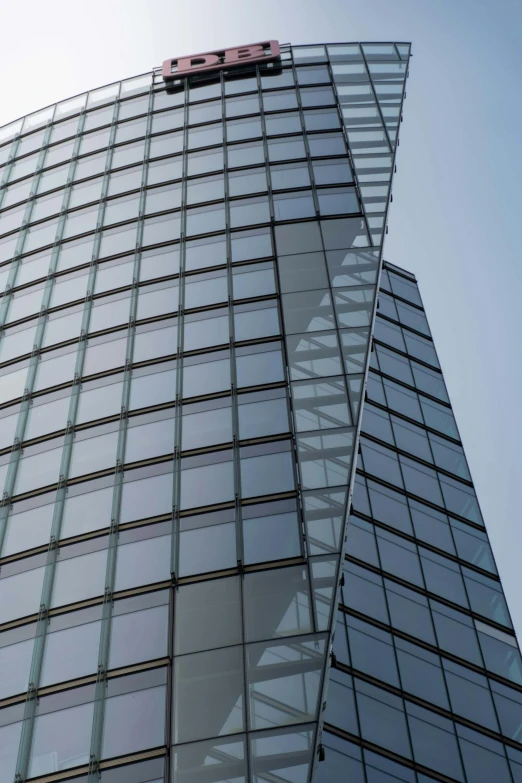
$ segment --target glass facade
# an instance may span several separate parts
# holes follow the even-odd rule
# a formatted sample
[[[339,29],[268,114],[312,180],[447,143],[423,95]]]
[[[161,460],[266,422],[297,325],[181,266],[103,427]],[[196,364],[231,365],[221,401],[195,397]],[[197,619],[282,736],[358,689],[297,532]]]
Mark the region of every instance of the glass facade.
[[[522,660],[415,279],[410,273],[385,262],[381,278],[354,487],[325,708],[321,755],[314,780],[318,783],[347,780],[365,783],[381,781],[486,783],[493,780],[516,783],[522,780]]]
[[[410,52],[408,43],[282,46],[280,61],[191,76],[166,88],[159,70],[73,98],[0,129],[0,593],[0,778],[9,782],[74,780],[80,783],[301,783],[359,775],[359,780],[479,780],[466,760],[480,742],[484,769],[498,745],[516,783],[520,711],[519,654],[418,293],[409,273],[380,267]],[[444,740],[449,761],[437,767],[435,744]],[[392,754],[396,768],[382,766]]]

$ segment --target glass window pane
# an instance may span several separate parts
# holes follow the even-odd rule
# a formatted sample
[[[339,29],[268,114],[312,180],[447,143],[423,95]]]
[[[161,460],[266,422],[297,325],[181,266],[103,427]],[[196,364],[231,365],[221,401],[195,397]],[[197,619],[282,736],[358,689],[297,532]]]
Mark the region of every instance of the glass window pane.
[[[51,773],[88,763],[89,759],[90,740],[94,707],[94,701],[66,709],[37,716],[35,721],[29,766],[29,776],[32,777]]]
[[[121,339],[109,341],[87,346],[83,368],[83,377],[103,372],[109,369],[115,369],[124,366],[127,341],[126,337]]]
[[[335,325],[331,296],[328,289],[324,289],[290,294],[285,294],[282,298],[283,311],[287,335],[303,332],[314,332],[332,329]]]
[[[233,291],[234,299],[238,299],[258,297],[276,293],[276,287],[274,274],[274,270],[272,262],[243,266],[233,269]]]
[[[276,242],[279,255],[292,255],[298,253],[306,253],[314,251],[322,251],[323,247],[318,222],[308,222],[297,225],[290,224],[286,225],[276,226],[275,231]]]
[[[115,464],[116,456],[116,451],[118,436],[118,432],[113,432],[95,437],[91,437],[84,440],[78,440],[74,443],[69,472],[69,477],[74,477],[89,473],[99,471],[111,467]]]
[[[132,285],[133,267],[133,262],[127,262],[125,263],[120,263],[116,265],[100,266],[97,271],[95,281],[94,293],[99,293]]]
[[[226,244],[223,236],[191,240],[186,243],[186,267],[187,271],[191,271],[202,268],[223,265],[226,263]]]
[[[202,152],[193,152],[188,155],[187,174],[190,176],[201,174],[208,174],[214,171],[219,171],[223,169],[223,150],[210,150]],[[233,164],[229,160],[229,165]]]
[[[14,778],[16,768],[18,752],[22,728],[22,721],[9,724],[0,728],[0,771],[7,781]]]
[[[449,705],[439,657],[418,646],[396,637],[395,642],[397,650],[397,658],[400,671],[402,686],[409,693],[434,703],[442,708],[449,709]]]
[[[468,779],[479,779],[483,777],[504,783],[508,783],[512,780],[505,755],[506,748],[501,743],[489,738],[482,740],[482,734],[457,724],[457,733],[459,737],[459,742]]]
[[[353,564],[346,563],[343,568],[345,583],[342,602],[360,612],[388,624],[389,619],[385,595],[381,577]]]
[[[328,285],[323,253],[304,253],[302,254],[287,256],[279,256],[278,261],[281,289],[283,293],[295,291],[326,289]]]
[[[294,220],[302,218],[315,216],[315,207],[311,191],[304,191],[306,192],[274,194],[274,211],[276,220]]]
[[[119,544],[118,549],[114,590],[118,591],[130,589],[135,587],[158,582],[170,579],[171,573],[170,563],[171,557],[170,535],[166,536],[159,536],[126,544]]]
[[[170,111],[153,114],[151,131],[153,134],[171,130],[174,128],[183,126],[183,116],[184,112],[183,109],[175,109]]]
[[[181,586],[177,593],[176,606],[176,623],[175,642],[177,655],[236,644],[242,642],[241,619],[240,586],[238,577],[231,577]]]
[[[184,469],[181,474],[181,508],[183,509],[225,502],[231,500],[234,495],[234,486],[232,462],[222,462],[211,465]]]
[[[233,168],[243,166],[250,166],[264,163],[264,149],[261,141],[241,144],[230,145],[227,150],[228,156],[228,164],[229,168]]]
[[[179,273],[179,247],[166,247],[143,252],[140,267],[140,282],[174,275]]]
[[[149,215],[155,212],[165,212],[171,209],[176,209],[181,206],[181,185],[166,185],[161,188],[150,188],[146,192],[145,213]]]
[[[187,234],[191,235],[222,231],[225,229],[225,212],[223,203],[213,206],[203,207],[196,209],[189,209],[187,213]]]
[[[457,481],[445,476],[440,475],[440,480],[445,503],[448,510],[461,516],[468,520],[483,525],[482,517],[476,496],[473,489]]]
[[[151,291],[146,288],[140,288],[138,296],[137,320],[142,320],[160,315],[163,315],[176,312],[178,308],[179,289],[177,285],[169,285],[164,287]]]
[[[297,96],[295,90],[282,90],[284,91],[270,92],[263,92],[263,105],[265,111],[275,111],[289,109],[298,109]]]
[[[29,440],[40,437],[43,435],[63,429],[66,426],[69,407],[69,398],[65,397],[43,405],[34,405],[30,408],[24,436],[24,440]]]
[[[239,387],[273,383],[284,380],[284,370],[281,350],[278,345],[276,350],[267,350],[260,352],[236,355],[236,360],[237,380]]]
[[[133,358],[133,362],[140,362],[158,358],[175,354],[177,351],[177,325],[139,332],[135,336]]]
[[[227,140],[231,142],[254,138],[262,136],[262,131],[260,118],[256,117],[251,117],[238,120],[229,120],[227,123]]]
[[[296,137],[287,139],[271,139],[268,143],[268,152],[270,162],[297,159],[306,157],[306,151],[302,137]]]
[[[260,112],[259,101],[257,94],[231,98],[226,98],[226,114],[228,118],[241,116],[243,115],[256,114]]]
[[[115,148],[113,153],[112,162],[112,169],[118,168],[142,161],[144,156],[144,150],[145,148],[144,141],[121,145]]]
[[[46,637],[45,650],[40,685],[45,686],[77,678],[95,673],[97,669],[101,622],[93,622],[54,632],[52,632],[52,621]]]
[[[276,642],[251,645],[247,648],[247,677],[249,696],[250,726],[255,729],[305,722],[316,718],[321,677],[322,661],[324,653],[324,640],[316,638],[312,640],[300,640],[300,644],[292,643]]]
[[[176,391],[176,370],[167,370],[167,371],[152,373],[148,375],[136,376],[132,378],[129,407],[131,410],[146,407],[163,404],[174,400]]]
[[[124,483],[123,487],[120,514],[121,523],[139,519],[145,519],[172,513],[173,489],[172,464],[170,470],[162,474],[139,480],[131,480]]]
[[[329,72],[327,66],[319,66],[307,67],[301,67],[297,69],[297,80],[299,85],[307,84],[326,83],[330,82]]]
[[[60,606],[98,596],[104,593],[107,551],[103,550],[60,561],[57,565],[53,590],[52,606]]]
[[[306,489],[328,486],[336,486],[348,483],[348,478],[352,452],[354,436],[354,430],[345,428],[322,431],[312,434],[301,434],[297,438],[300,471],[303,484]]]
[[[451,722],[420,707],[407,702],[408,721],[415,758],[418,762],[460,781],[464,780],[457,743]]]
[[[300,133],[302,129],[300,117],[298,112],[286,112],[280,114],[268,115],[265,117],[266,131],[267,135],[283,135],[296,133]]]
[[[146,116],[141,119],[129,122],[119,123],[117,127],[115,142],[117,144],[145,136],[147,123]]]
[[[321,382],[299,382],[292,385],[294,413],[297,431],[309,431],[319,429],[328,429],[350,425],[351,419],[345,387],[342,379],[331,379]]]
[[[427,601],[424,597],[415,593],[407,588],[385,580],[388,603],[392,625],[397,628],[432,644],[435,639]]]
[[[210,779],[215,780],[228,778],[236,783],[245,783],[246,778],[244,739],[239,738],[235,741],[214,739],[201,742],[193,742],[186,745],[180,745],[173,747],[174,783],[189,783],[193,781]]]
[[[211,410],[188,414],[184,410],[182,424],[182,450],[202,448],[218,444],[224,444],[232,441],[232,418],[230,404],[222,407],[217,407]]]
[[[252,736],[251,746],[253,774],[255,778],[280,776],[281,769],[284,769],[288,780],[294,783],[304,783],[310,778],[313,749],[312,728],[304,726],[292,732],[291,727],[257,733]]]
[[[306,569],[300,566],[249,573],[245,575],[244,590],[244,616],[246,640],[251,641],[310,633],[312,628],[310,597]]]
[[[187,181],[187,204],[194,204],[218,200],[224,198],[224,180],[222,175],[211,177],[205,177],[198,179]]]
[[[228,284],[226,274],[221,273],[217,276],[207,277],[203,276],[189,277],[185,283],[185,307],[189,309],[197,307],[202,307],[221,302],[226,302],[228,298]]]
[[[395,654],[393,646],[393,639],[391,635],[371,625],[347,615],[348,637],[353,666],[357,669],[400,688],[395,658]]]
[[[353,181],[353,175],[349,163],[337,160],[318,160],[313,163],[314,178],[317,185],[338,184]]]
[[[335,105],[336,102],[333,90],[331,87],[324,86],[320,88],[301,88],[300,90],[301,100],[303,107],[318,106]],[[329,81],[329,79],[324,79],[324,81]]]
[[[287,343],[288,355],[291,377],[294,380],[316,377],[324,377],[338,375],[342,372],[342,368],[338,343],[336,333],[318,333],[288,336]]]
[[[236,543],[236,530],[234,522],[221,522],[213,524],[207,522],[204,514],[202,520],[192,520],[192,525],[199,523],[199,527],[190,527],[180,533],[179,574],[183,576],[221,570],[236,567],[238,558]]]
[[[0,580],[0,619],[2,623],[37,612],[40,600],[45,568],[38,568],[5,578]]]
[[[110,524],[113,490],[111,486],[96,491],[84,493],[76,496],[70,494],[65,500],[62,524],[61,537],[66,538],[83,534],[92,530],[108,528]]]
[[[473,622],[468,616],[430,600],[434,625],[436,630],[438,642],[440,647],[466,660],[481,665],[481,657]]]
[[[128,427],[125,451],[125,462],[130,463],[152,458],[171,453],[174,451],[174,418],[167,418],[160,420],[137,426]]]
[[[341,532],[344,525],[345,504],[346,494],[343,489],[337,490],[320,489],[322,490],[304,492],[304,513],[306,529],[308,534],[308,542],[311,554],[322,554],[326,552],[338,551],[340,547]]]
[[[286,397],[259,401],[249,401],[249,397],[245,398],[241,395],[238,408],[239,422],[239,433],[241,439],[264,437],[264,436],[286,432],[290,430],[288,414],[288,407]]]
[[[223,310],[218,310],[216,315],[212,317],[202,318],[199,314],[195,320],[191,320],[185,319],[184,346],[185,350],[189,351],[228,343],[229,339],[229,325],[228,316],[221,314]]]
[[[265,168],[256,168],[258,169],[241,170],[237,172],[231,172],[229,179],[229,186],[230,196],[237,196],[246,195],[252,193],[261,193],[267,191],[267,182]]]
[[[2,699],[14,695],[25,692],[29,683],[29,678],[34,642],[33,638],[6,646],[0,648],[0,694]],[[0,733],[0,745],[2,745],[3,739]],[[2,771],[2,763],[0,762],[0,771]],[[0,760],[2,757],[0,753]]]
[[[11,513],[8,518],[1,556],[6,556],[44,544],[49,544],[54,506],[52,502],[48,504],[17,513]]]
[[[235,733],[242,731],[244,727],[243,682],[243,665],[242,648],[238,646],[179,657],[175,660],[174,683],[175,700],[174,731],[174,742],[182,742]],[[219,705],[218,709],[208,710],[208,704]]]
[[[346,147],[344,139],[341,133],[309,134],[308,139],[311,157],[325,157],[333,155],[346,155]],[[328,127],[330,127],[331,119],[331,115],[327,114],[328,120]],[[310,113],[307,113],[308,124],[311,124]],[[319,124],[315,118],[313,130]],[[323,127],[322,121],[319,127]]]
[[[291,68],[280,68],[278,64],[271,65],[266,66],[260,65],[261,79],[261,83],[262,89],[265,89],[294,86],[294,76]]]
[[[402,699],[387,693],[381,689],[366,683],[356,680],[357,685],[356,692],[362,736],[368,741],[373,742],[408,758],[411,757],[407,726],[403,710]]]
[[[275,453],[241,459],[241,484],[243,497],[250,497],[281,493],[293,490],[295,486],[293,457],[290,452]]]
[[[114,756],[118,756],[161,745],[165,742],[165,701],[166,691],[165,686],[140,690],[108,698],[105,703],[105,713],[102,757],[107,758]]]
[[[243,515],[243,541],[245,560],[246,564],[265,562],[300,556],[300,536],[298,518],[295,511],[264,516],[247,516],[245,508]]]
[[[233,201],[230,204],[230,220],[232,228],[262,223],[270,221],[270,213],[268,199],[267,197],[256,197],[256,198]]]
[[[221,105],[221,101],[211,101],[195,105],[191,105],[189,108],[189,124],[207,123],[220,118],[222,113]]]
[[[154,163],[149,163],[147,175],[147,184],[150,186],[173,180],[181,179],[182,173],[182,158],[179,156],[174,158],[163,159]]]
[[[138,611],[115,615],[112,620],[111,631],[109,667],[112,669],[160,658],[167,655],[168,647],[168,605],[162,605]],[[135,631],[138,626],[140,630],[139,635]]]
[[[238,232],[234,232],[231,237],[232,251],[232,259],[233,263],[261,258],[269,257],[273,255],[273,251],[270,230],[267,228],[259,228]]]
[[[53,484],[58,481],[62,455],[62,447],[58,448],[53,448],[43,452],[22,457],[19,463],[15,484],[14,494],[21,494],[37,488]]]
[[[183,397],[185,398],[202,395],[203,394],[228,390],[231,384],[230,375],[230,363],[229,359],[219,359],[213,360],[211,355],[203,355],[198,363],[189,364],[186,357],[184,361],[183,378]]]

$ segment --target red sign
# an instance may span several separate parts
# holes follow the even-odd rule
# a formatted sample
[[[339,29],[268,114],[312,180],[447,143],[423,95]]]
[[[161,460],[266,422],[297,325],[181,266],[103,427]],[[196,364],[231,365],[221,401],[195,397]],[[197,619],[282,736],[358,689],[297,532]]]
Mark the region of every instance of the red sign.
[[[236,65],[245,62],[252,63],[264,61],[271,61],[278,58],[280,54],[279,42],[275,41],[268,41],[259,43],[221,50],[174,59],[164,61],[162,70],[163,80],[169,81],[195,73],[213,71]]]

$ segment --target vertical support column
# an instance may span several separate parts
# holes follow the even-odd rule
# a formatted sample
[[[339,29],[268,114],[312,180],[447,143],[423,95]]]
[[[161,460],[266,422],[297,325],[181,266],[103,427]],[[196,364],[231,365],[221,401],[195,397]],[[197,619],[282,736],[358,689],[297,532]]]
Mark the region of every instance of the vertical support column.
[[[238,568],[242,571],[244,559],[242,523],[240,457],[239,442],[240,438],[239,429],[235,336],[232,254],[229,194],[228,171],[228,161],[226,115],[225,86],[223,71],[221,73],[221,91],[223,135],[224,181],[226,241],[226,259],[227,271],[229,342],[231,393],[231,406],[232,428],[234,491],[236,537],[236,553]]]
[[[237,564],[240,575],[240,586],[241,602],[244,606],[244,556],[242,502],[239,418],[238,403],[238,388],[236,358],[233,279],[231,226],[230,217],[230,195],[228,175],[228,159],[225,84],[224,74],[222,70],[220,75],[222,110],[223,136],[223,152],[225,211],[227,284],[228,294],[229,352],[229,357],[231,392],[231,403],[233,458],[234,496],[236,547]],[[243,681],[243,698],[248,713],[247,655],[246,644],[242,643]],[[250,755],[247,747],[245,756],[246,772],[246,778],[249,782],[251,778],[250,763]],[[256,74],[259,94],[259,70],[256,66]]]
[[[184,94],[183,144],[182,159],[182,183],[180,225],[179,291],[177,325],[177,341],[176,350],[177,362],[174,427],[172,508],[171,553],[171,576],[173,585],[176,585],[179,574],[180,542],[181,467],[182,425],[184,328],[185,283],[186,237],[186,216],[188,153],[188,129],[189,97],[187,80],[185,81]]]
[[[174,609],[180,565],[180,528],[182,416],[183,381],[184,323],[186,252],[186,209],[187,195],[189,91],[187,79],[184,85],[184,113],[183,128],[180,239],[179,260],[179,277],[176,356],[176,388],[175,393],[172,494],[171,555],[171,577],[173,588],[171,592],[169,606],[169,620],[172,621],[175,615]],[[166,708],[166,743],[170,750],[172,743],[174,713],[173,674],[173,654],[174,650],[173,639],[174,628],[172,624],[169,630],[169,653],[171,657],[171,664],[168,670]],[[169,750],[166,761],[167,780],[170,780],[171,755]]]
[[[112,622],[113,597],[116,574],[120,517],[123,483],[123,467],[124,463],[130,398],[132,365],[139,290],[138,291],[141,257],[141,243],[145,195],[145,173],[150,142],[149,138],[153,95],[150,91],[145,147],[140,194],[139,214],[135,250],[130,308],[122,392],[120,419],[118,435],[108,547],[98,660],[89,766],[88,783],[94,783],[99,780],[99,766],[103,752],[103,734],[105,719],[105,708]],[[109,151],[107,170],[109,170],[113,146]],[[106,174],[107,181],[104,185],[103,191],[106,196],[109,175]],[[111,138],[112,145],[116,128],[114,122]],[[118,111],[117,103],[114,111]]]

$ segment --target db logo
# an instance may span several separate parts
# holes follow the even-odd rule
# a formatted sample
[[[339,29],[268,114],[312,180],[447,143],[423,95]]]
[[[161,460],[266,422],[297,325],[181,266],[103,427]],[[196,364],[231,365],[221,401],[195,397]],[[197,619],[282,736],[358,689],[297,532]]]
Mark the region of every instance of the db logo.
[[[253,62],[270,61],[278,58],[280,53],[279,43],[274,40],[250,45],[205,53],[174,59],[164,60],[162,71],[163,79],[169,81],[194,73],[217,70],[245,62]]]

